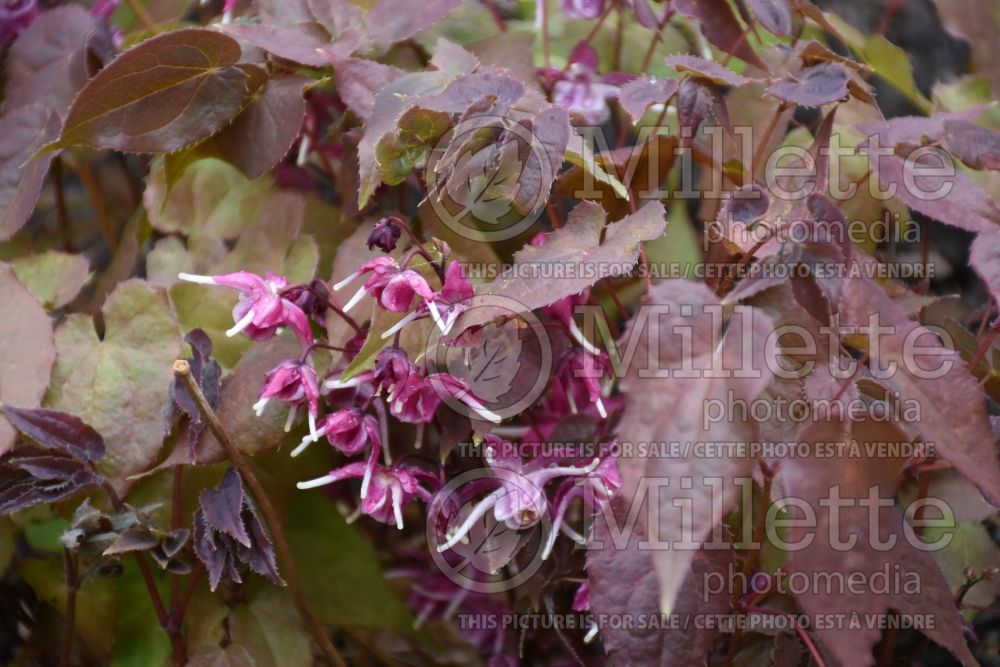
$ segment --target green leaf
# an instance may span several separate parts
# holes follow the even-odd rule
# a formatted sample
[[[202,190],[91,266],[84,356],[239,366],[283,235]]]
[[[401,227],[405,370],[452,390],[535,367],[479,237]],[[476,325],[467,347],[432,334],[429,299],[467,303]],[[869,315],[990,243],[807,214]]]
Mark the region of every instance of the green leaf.
[[[450,118],[446,113],[415,108],[405,112],[398,122],[398,130],[393,134],[388,134],[381,139],[376,147],[376,159],[382,170],[382,181],[389,185],[397,185],[403,182],[410,173],[424,162],[432,144],[445,134],[451,125]]]
[[[389,588],[379,563],[379,555],[369,541],[344,520],[334,503],[320,492],[301,492],[294,495],[285,513],[287,536],[303,582],[306,601],[321,623],[336,627],[358,627],[393,630],[413,634],[412,613]]]
[[[77,592],[75,632],[81,641],[97,656],[103,657],[109,654],[115,639],[115,629],[119,606],[119,600],[114,588],[107,579],[92,576],[85,579]],[[17,568],[17,572],[42,600],[56,609],[61,614],[65,614],[68,594],[61,560],[30,560],[21,563]]]
[[[241,48],[235,40],[217,31],[204,29],[182,29],[158,35],[123,53],[91,79],[75,99],[66,119],[61,136],[52,148],[74,145],[113,149],[127,152],[164,153],[178,150],[221,129],[242,107],[247,93],[248,75],[236,64],[241,56]]]
[[[11,260],[18,279],[49,309],[60,308],[74,299],[89,277],[90,267],[88,259],[84,255],[72,254],[49,250],[43,253],[25,256]]]
[[[98,338],[90,317],[82,314],[71,314],[56,331],[57,360],[53,372],[53,382],[46,401],[47,406],[76,414],[103,435],[107,446],[107,454],[100,464],[101,471],[113,480],[123,481],[125,477],[147,470],[157,459],[165,436],[162,409],[168,399],[168,387],[173,377],[172,364],[180,352],[181,340],[176,318],[163,290],[153,288],[141,280],[134,279],[120,284],[108,298],[103,309],[105,332],[103,339]]]
[[[0,347],[0,402],[19,407],[37,407],[46,390],[55,357],[51,320],[32,293],[20,283],[11,267],[0,264],[0,292],[3,296],[0,306],[0,339],[3,343]],[[13,447],[17,433],[5,418],[0,417],[0,455]]]
[[[310,637],[304,627],[297,611],[291,601],[286,590],[261,583],[252,587],[258,589],[251,595],[248,605],[237,607],[229,619],[229,628],[232,641],[244,647],[253,657],[258,667],[283,667],[287,665],[305,665],[311,663]]]
[[[935,560],[941,568],[951,588],[955,590],[966,582],[965,571],[969,567],[978,575],[985,569],[1000,567],[1000,554],[984,525],[978,522],[963,522],[953,526],[928,526],[923,533],[923,539],[932,544],[950,535],[950,542],[942,549],[936,549],[931,552]],[[990,606],[1000,591],[1000,582],[995,579],[978,583],[970,589],[963,600],[967,605]],[[969,618],[975,615],[975,611],[966,613]]]

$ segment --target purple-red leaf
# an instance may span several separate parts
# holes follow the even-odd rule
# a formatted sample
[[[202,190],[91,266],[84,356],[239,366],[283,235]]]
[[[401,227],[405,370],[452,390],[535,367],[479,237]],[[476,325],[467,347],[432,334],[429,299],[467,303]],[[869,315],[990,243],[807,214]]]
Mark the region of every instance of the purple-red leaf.
[[[829,62],[804,69],[795,74],[772,84],[766,91],[771,95],[783,101],[809,107],[816,107],[842,100],[849,95],[848,84],[851,78],[850,70],[840,63]]]
[[[199,498],[201,508],[207,525],[218,531],[231,537],[244,546],[251,546],[250,538],[242,521],[242,510],[244,502],[244,497],[241,479],[235,468],[229,468],[225,474],[219,487],[203,491]]]
[[[944,122],[945,136],[945,142],[948,150],[968,166],[973,169],[982,170],[995,170],[1000,169],[1000,132],[963,120],[950,120]]]
[[[618,99],[621,105],[629,115],[634,123],[638,122],[649,107],[654,104],[666,104],[677,92],[679,84],[677,80],[672,78],[664,79],[638,78],[627,83],[621,88]]]
[[[19,107],[0,116],[0,241],[11,237],[27,222],[35,207],[46,175],[54,155],[51,151],[33,158],[37,151],[58,137],[60,126],[60,119],[57,113],[48,109],[45,104],[40,102]]]
[[[976,239],[971,247],[969,263],[984,282],[994,301],[994,306],[1000,305],[1000,230],[981,233]]]
[[[718,48],[762,69],[767,68],[749,45],[743,29],[728,0],[674,0],[673,5],[676,10],[687,17],[697,19],[702,32],[707,40]]]
[[[58,146],[77,145],[133,152],[173,152],[220,130],[242,108],[247,90],[248,75],[236,64],[241,56],[240,46],[235,40],[215,30],[183,29],[162,34],[143,42],[122,54],[90,80],[75,99],[66,119]]]
[[[711,111],[713,104],[713,97],[706,86],[691,78],[686,78],[681,83],[678,91],[677,106],[677,111],[681,137],[680,146],[685,147],[690,144],[699,127]]]
[[[391,82],[406,73],[401,69],[374,61],[360,58],[342,57],[328,51],[324,51],[334,69],[337,92],[348,108],[361,119],[366,119],[371,113],[374,106],[376,94]]]
[[[105,455],[105,445],[102,437],[91,427],[77,417],[64,412],[40,408],[28,409],[5,405],[0,409],[7,418],[20,432],[46,448],[58,449],[88,461],[98,461]]]
[[[386,46],[408,39],[439,21],[450,13],[461,4],[461,0],[424,0],[418,3],[408,0],[381,0],[364,16],[364,23],[369,33],[380,46]]]
[[[721,85],[737,87],[760,81],[759,80],[738,74],[720,64],[695,56],[681,54],[667,57],[666,63],[680,73],[689,73],[699,78]]]
[[[786,36],[791,34],[793,26],[793,15],[788,0],[748,0],[748,4],[759,22],[768,30],[777,36]]]

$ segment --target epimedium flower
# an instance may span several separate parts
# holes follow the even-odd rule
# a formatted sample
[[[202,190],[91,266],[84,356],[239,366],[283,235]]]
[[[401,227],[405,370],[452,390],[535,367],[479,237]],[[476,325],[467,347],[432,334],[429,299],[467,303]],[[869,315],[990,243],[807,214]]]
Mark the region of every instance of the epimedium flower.
[[[319,388],[315,369],[303,361],[294,359],[284,361],[265,375],[264,381],[259,400],[254,404],[253,408],[257,416],[261,416],[271,399],[275,398],[291,406],[285,426],[285,432],[289,431],[296,415],[298,406],[306,404],[310,429],[310,433],[316,433],[316,418],[318,414]]]
[[[595,511],[608,504],[623,483],[618,469],[616,457],[609,455],[604,457],[592,471],[581,477],[562,480],[553,498],[553,522],[545,545],[542,552],[542,560],[548,559],[558,535],[561,531],[579,544],[587,544],[584,538],[565,524],[566,514],[571,504],[577,499],[581,499]]]
[[[393,222],[390,218],[381,218],[375,225],[368,237],[366,244],[369,250],[373,250],[376,247],[387,253],[395,249],[402,232],[399,226]]]
[[[321,418],[315,431],[306,436],[303,440],[290,454],[294,457],[300,455],[310,444],[317,441],[322,437],[326,437],[331,446],[348,456],[360,453],[370,443],[373,449],[381,450],[382,446],[378,422],[371,415],[367,415],[357,408],[349,408],[330,413]]]
[[[604,0],[560,0],[560,6],[563,12],[568,18],[575,19],[594,19],[599,17],[604,11]]]
[[[26,28],[42,13],[38,6],[38,0],[0,0],[0,47],[16,37]]]
[[[472,391],[468,383],[447,373],[437,373],[425,377],[414,371],[387,397],[390,407],[390,413],[402,422],[418,424],[431,422],[444,397],[454,398],[467,406],[476,414],[488,421],[498,423],[503,419],[485,407],[482,402]]]
[[[620,87],[631,77],[618,73],[611,73],[604,75],[598,75],[599,58],[596,49],[585,42],[580,42],[570,53],[567,70],[557,70],[546,72],[554,80],[553,91],[553,103],[565,109],[587,125],[601,125],[610,119],[609,99],[617,97]]]
[[[602,377],[611,375],[611,364],[607,356],[602,354],[592,354],[581,348],[571,348],[565,352],[560,360],[557,372],[557,379],[564,391],[573,413],[578,412],[580,400],[585,400],[594,405],[602,419],[606,419],[608,415],[603,399]]]
[[[558,477],[587,475],[596,469],[600,463],[599,457],[584,466],[558,465],[548,458],[538,458],[525,462],[515,445],[490,434],[486,438],[484,457],[499,486],[475,505],[464,520],[437,549],[440,553],[456,545],[488,511],[492,510],[496,520],[515,530],[532,527],[548,512],[548,500],[544,488],[548,482]]]
[[[419,296],[426,301],[433,299],[433,291],[423,276],[415,270],[401,268],[393,258],[379,257],[364,263],[359,269],[335,285],[333,289],[337,291],[363,275],[372,274],[343,308],[344,312],[350,311],[366,294],[372,294],[381,307],[392,312],[406,312],[410,310],[414,296]]]
[[[387,390],[391,397],[410,375],[416,373],[417,369],[409,360],[407,353],[401,348],[394,346],[387,346],[376,355],[372,377],[377,392]]]
[[[242,332],[255,341],[266,340],[274,336],[278,329],[286,325],[292,329],[305,346],[313,343],[313,337],[307,316],[301,308],[282,294],[288,284],[287,278],[268,272],[265,278],[249,272],[241,271],[232,273],[213,276],[196,275],[184,273],[179,274],[179,278],[194,283],[224,286],[239,290],[240,297],[232,312],[235,325],[225,333],[230,337]]]
[[[382,466],[370,457],[368,462],[354,462],[334,470],[322,477],[312,480],[298,483],[299,490],[313,488],[352,478],[363,478],[360,512],[388,525],[394,525],[402,531],[403,525],[403,513],[411,501],[416,498],[426,502],[431,499],[431,491],[420,483],[424,481],[436,481],[436,477],[431,473],[415,466],[398,463],[391,466]]]
[[[572,610],[581,613],[586,612],[590,612],[591,608],[589,593],[589,581],[584,581],[579,587],[576,592],[571,607]],[[590,627],[584,638],[584,643],[590,643],[596,636],[598,632],[598,625],[591,619]]]
[[[429,314],[443,334],[448,335],[458,318],[468,307],[467,301],[474,296],[474,290],[471,283],[468,279],[461,263],[453,260],[445,269],[443,286],[421,305],[382,334],[382,338],[388,338],[411,322]]]

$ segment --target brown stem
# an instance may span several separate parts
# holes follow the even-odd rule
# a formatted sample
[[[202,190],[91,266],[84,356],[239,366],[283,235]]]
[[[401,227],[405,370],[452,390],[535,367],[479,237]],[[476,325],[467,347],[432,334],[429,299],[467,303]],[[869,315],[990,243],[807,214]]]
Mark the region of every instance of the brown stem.
[[[507,27],[493,0],[483,0],[483,4],[485,5],[498,29],[502,32],[507,32]]]
[[[182,472],[183,466],[178,465],[173,467],[173,478],[171,508],[171,530],[176,532],[182,525],[181,509],[182,485]],[[171,616],[176,622],[177,618],[177,606],[179,602],[180,576],[177,572],[171,572],[170,577],[170,600]]]
[[[68,549],[64,549],[67,596],[65,615],[65,633],[60,662],[61,667],[69,667],[74,637],[74,632],[77,591],[79,584],[76,555]]]
[[[104,202],[104,197],[97,178],[90,165],[81,160],[74,165],[74,169],[89,198],[102,233],[108,246],[112,253],[116,251],[118,244],[117,232],[113,221]]]
[[[297,569],[284,533],[281,519],[249,464],[237,447],[211,407],[191,373],[187,360],[177,360],[174,364],[175,375],[183,380],[190,395],[232,464],[245,482],[262,515],[266,526],[275,546],[293,602],[330,663],[337,667],[347,667],[323,627],[312,613],[304,598]]]
[[[770,139],[783,115],[790,105],[786,102],[782,102],[777,109],[770,123],[765,131],[760,144],[754,154],[751,162],[750,175],[751,180],[754,179],[759,163],[765,152]]]
[[[60,231],[63,236],[63,245],[66,252],[72,252],[72,232],[67,209],[63,184],[63,166],[62,161],[58,155],[52,162],[52,176]]]
[[[135,0],[126,0],[126,3],[146,29],[154,33],[157,31],[155,22],[142,5],[141,5]]]

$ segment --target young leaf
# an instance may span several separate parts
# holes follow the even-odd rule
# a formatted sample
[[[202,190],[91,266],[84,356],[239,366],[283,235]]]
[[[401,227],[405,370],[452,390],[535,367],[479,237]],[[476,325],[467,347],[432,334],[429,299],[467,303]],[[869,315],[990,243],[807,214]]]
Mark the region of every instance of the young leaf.
[[[689,73],[697,77],[719,85],[738,87],[759,81],[759,79],[750,78],[736,73],[720,64],[695,56],[679,54],[667,57],[666,63],[680,73]]]
[[[3,405],[0,409],[15,428],[45,448],[58,449],[87,461],[98,461],[105,455],[105,444],[103,438],[91,427],[75,416],[59,411],[40,408],[31,409],[14,407],[10,405]]]
[[[0,291],[4,296],[0,310],[0,339],[3,343],[0,347],[0,403],[28,407],[37,406],[45,394],[55,357],[51,320],[32,294],[16,279],[13,270],[0,264]],[[13,446],[17,435],[14,427],[5,419],[0,419],[0,456]]]
[[[199,498],[199,504],[207,525],[219,532],[229,536],[244,546],[250,546],[250,538],[247,533],[241,517],[244,501],[244,497],[241,479],[235,468],[228,468],[219,487],[203,491]]]
[[[156,36],[123,53],[87,83],[73,102],[56,147],[76,145],[146,153],[176,151],[219,130],[240,110],[246,96],[247,74],[236,64],[241,54],[239,44],[231,38],[213,30],[181,29]]]
[[[629,82],[621,88],[618,99],[620,104],[630,116],[634,124],[637,124],[648,108],[654,104],[666,104],[676,93],[679,85],[677,79],[653,79],[640,77]]]
[[[786,36],[792,33],[793,25],[793,15],[788,0],[749,0],[749,6],[759,22],[768,30],[777,36]]]
[[[851,77],[850,70],[840,63],[830,62],[804,69],[795,74],[771,84],[767,91],[771,95],[783,101],[807,107],[816,107],[845,99],[849,94],[848,84]]]

